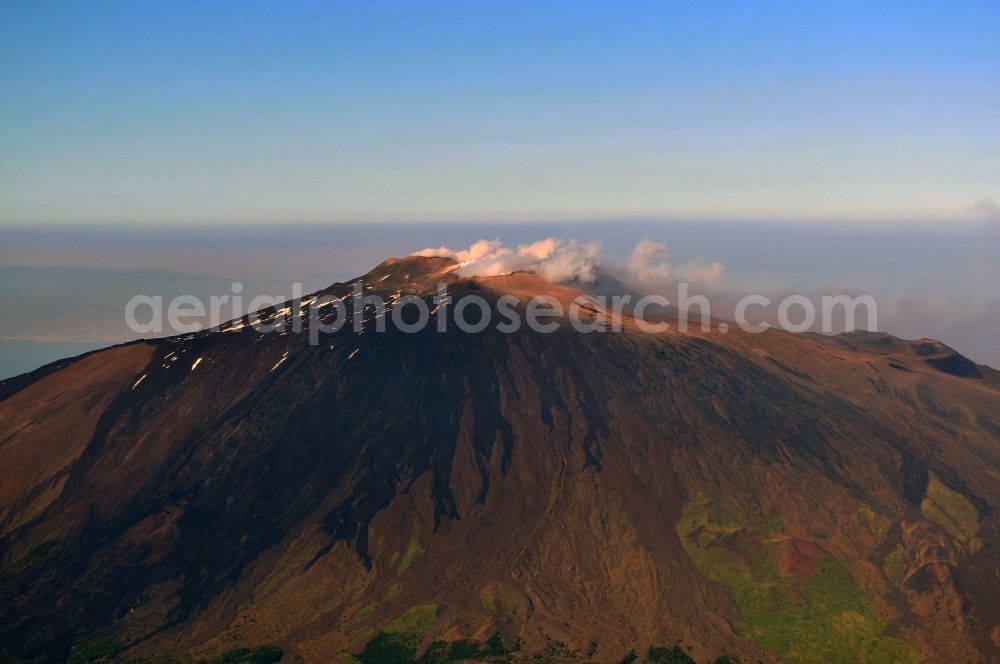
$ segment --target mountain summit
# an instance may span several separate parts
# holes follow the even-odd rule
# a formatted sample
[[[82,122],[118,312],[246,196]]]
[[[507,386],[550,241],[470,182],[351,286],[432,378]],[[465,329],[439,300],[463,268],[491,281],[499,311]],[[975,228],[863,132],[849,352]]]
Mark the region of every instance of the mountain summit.
[[[625,320],[620,332],[584,334],[558,319],[555,332],[444,329],[437,322],[456,313],[435,297],[442,283],[453,301],[474,293],[493,307],[505,294],[523,302],[541,293],[568,305],[580,292],[527,273],[470,278],[448,257],[391,258],[360,278],[262,312],[262,320],[283,321],[273,332],[259,331],[246,316],[210,331],[132,343],[62,361],[0,384],[0,660],[13,661],[273,661],[342,662],[550,661],[843,662],[995,661],[1000,655],[1000,521],[1000,375],[929,339],[909,342],[876,332],[831,336],[709,331],[644,333]],[[411,333],[381,323],[409,296],[425,300],[431,323]],[[356,325],[349,303],[358,290],[384,298],[386,309],[367,308]],[[311,325],[328,324],[337,303],[345,304],[346,325],[310,336]]]

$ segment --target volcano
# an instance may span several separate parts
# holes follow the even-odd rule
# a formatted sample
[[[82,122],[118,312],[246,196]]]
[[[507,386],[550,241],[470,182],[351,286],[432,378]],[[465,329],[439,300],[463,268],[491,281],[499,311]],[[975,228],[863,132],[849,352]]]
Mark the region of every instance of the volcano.
[[[11,662],[170,661],[411,662],[1000,662],[1000,374],[933,340],[904,341],[881,333],[821,335],[708,330],[640,332],[624,314],[620,332],[582,333],[558,318],[555,332],[439,329],[436,321],[455,312],[434,300],[437,284],[446,283],[453,300],[474,293],[494,305],[504,295],[572,300],[579,292],[528,273],[464,278],[450,259],[409,257],[387,261],[358,279],[265,311],[264,318],[289,318],[277,331],[260,332],[245,317],[209,331],[131,343],[58,362],[0,385],[0,659]],[[348,301],[358,285],[392,305],[406,295],[426,300],[432,323],[414,333],[376,325],[389,316],[369,308],[358,322],[309,338],[309,313],[327,297]]]

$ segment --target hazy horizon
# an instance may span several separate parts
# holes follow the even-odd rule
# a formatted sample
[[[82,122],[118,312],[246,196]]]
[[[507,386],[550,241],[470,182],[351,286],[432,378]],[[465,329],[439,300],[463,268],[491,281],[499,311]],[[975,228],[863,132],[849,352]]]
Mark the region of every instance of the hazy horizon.
[[[190,293],[202,298],[228,293],[232,281],[241,281],[248,294],[290,294],[292,282],[302,283],[306,293],[365,273],[386,258],[444,245],[462,249],[481,239],[499,238],[511,246],[551,237],[601,243],[603,254],[610,263],[624,263],[637,242],[643,239],[666,243],[671,264],[718,263],[721,270],[718,282],[711,285],[716,293],[869,293],[879,302],[879,329],[905,338],[934,337],[981,363],[1000,367],[1000,295],[1000,266],[995,259],[1000,239],[997,227],[983,224],[862,227],[721,222],[710,224],[698,222],[610,222],[531,224],[366,224],[181,227],[0,227],[0,308],[5,311],[0,338],[67,343],[115,342],[135,338],[124,325],[124,304],[136,294],[175,296]],[[25,366],[22,345],[4,345],[0,339],[0,377]],[[51,346],[52,353],[31,356],[49,361],[57,359],[60,347]]]

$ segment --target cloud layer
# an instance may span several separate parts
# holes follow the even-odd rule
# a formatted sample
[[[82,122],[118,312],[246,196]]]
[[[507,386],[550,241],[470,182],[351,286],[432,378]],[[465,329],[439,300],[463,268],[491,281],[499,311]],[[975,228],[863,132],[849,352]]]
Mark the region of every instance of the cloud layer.
[[[617,265],[603,257],[601,244],[597,242],[586,243],[575,239],[548,238],[529,244],[523,244],[514,248],[505,246],[500,239],[479,240],[466,249],[454,250],[447,247],[427,248],[415,254],[422,256],[441,256],[451,258],[460,263],[459,273],[466,276],[493,276],[519,271],[533,271],[549,281],[560,282],[575,280],[585,283],[593,283],[602,269],[614,272],[644,288],[654,288],[673,282],[686,281],[710,286],[720,281],[725,270],[719,262],[710,263],[694,262],[675,267],[670,264],[667,244],[641,239],[624,265]]]

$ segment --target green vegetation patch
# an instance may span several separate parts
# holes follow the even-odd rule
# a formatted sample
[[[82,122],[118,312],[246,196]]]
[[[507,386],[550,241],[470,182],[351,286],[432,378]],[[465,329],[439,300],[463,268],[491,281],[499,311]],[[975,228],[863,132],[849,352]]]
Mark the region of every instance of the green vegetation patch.
[[[689,654],[682,649],[678,644],[670,648],[653,646],[649,648],[644,662],[650,664],[696,664]]]
[[[262,646],[253,648],[239,648],[228,651],[218,657],[207,660],[200,660],[200,664],[272,664],[281,660],[283,656],[283,650],[275,646]]]
[[[616,664],[634,664],[638,659],[638,655],[634,649],[632,649]]]
[[[415,635],[382,631],[365,646],[364,650],[354,657],[362,664],[448,664],[454,662],[477,661],[507,661],[510,651],[504,647],[498,633],[485,642],[465,639],[453,642],[433,641],[419,657],[417,656],[419,637]]]
[[[103,642],[91,644],[74,651],[67,660],[67,664],[87,664],[93,662],[97,662],[108,661],[116,655],[126,649],[127,643],[120,640],[112,640]]]
[[[973,504],[961,494],[948,487],[932,470],[929,474],[929,479],[926,496],[921,505],[921,511],[926,518],[940,525],[962,542],[966,542],[973,538],[978,527],[979,513]]]
[[[453,642],[433,641],[417,661],[418,664],[447,664],[453,662],[476,661],[506,661],[510,651],[504,647],[500,635],[496,634],[485,642],[466,639]]]
[[[370,602],[357,610],[351,618],[352,621],[359,620],[369,615],[375,611],[379,606],[378,602]]]
[[[425,554],[426,549],[417,537],[412,537],[408,543],[402,560],[397,568],[396,573],[397,577],[401,575],[406,571],[418,560]]]
[[[362,664],[411,664],[415,662],[419,645],[423,638],[436,624],[438,604],[417,605],[405,612],[386,625],[355,657]]]
[[[892,583],[898,586],[902,583],[907,567],[904,546],[901,544],[896,546],[894,550],[887,555],[883,561],[882,568],[886,575]]]
[[[807,574],[781,574],[776,563],[779,530],[773,529],[776,521],[748,516],[743,508],[731,509],[727,503],[714,503],[701,496],[687,505],[676,529],[684,547],[702,574],[719,585],[731,596],[742,615],[742,621],[735,626],[739,633],[787,662],[879,663],[916,662],[921,660],[907,643],[881,635],[886,626],[871,610],[871,599],[844,568],[825,552],[812,553]]]
[[[862,505],[859,509],[858,516],[861,522],[873,535],[880,545],[885,539],[891,524],[889,519],[876,512],[866,505]]]
[[[363,650],[354,657],[362,664],[414,664],[416,656],[419,638],[413,635],[393,633],[381,631],[372,639],[368,642]]]
[[[470,662],[500,664],[509,664],[518,648],[510,649],[504,645],[498,632],[485,642],[466,639],[452,642],[434,641],[418,656],[418,639],[413,635],[401,634],[382,631],[366,645],[365,649],[353,657],[361,664],[449,664],[457,662]],[[697,664],[680,644],[672,647],[652,646],[641,659],[634,648],[617,663],[619,664],[655,664]],[[524,660],[544,664],[559,662],[591,661],[591,651],[586,655],[570,650],[562,643],[552,643],[546,653],[529,656]],[[713,664],[736,664],[730,657],[718,657]]]
[[[414,606],[396,618],[384,627],[385,631],[394,633],[411,634],[417,636],[423,636],[433,628],[437,621],[438,604],[427,604]]]

